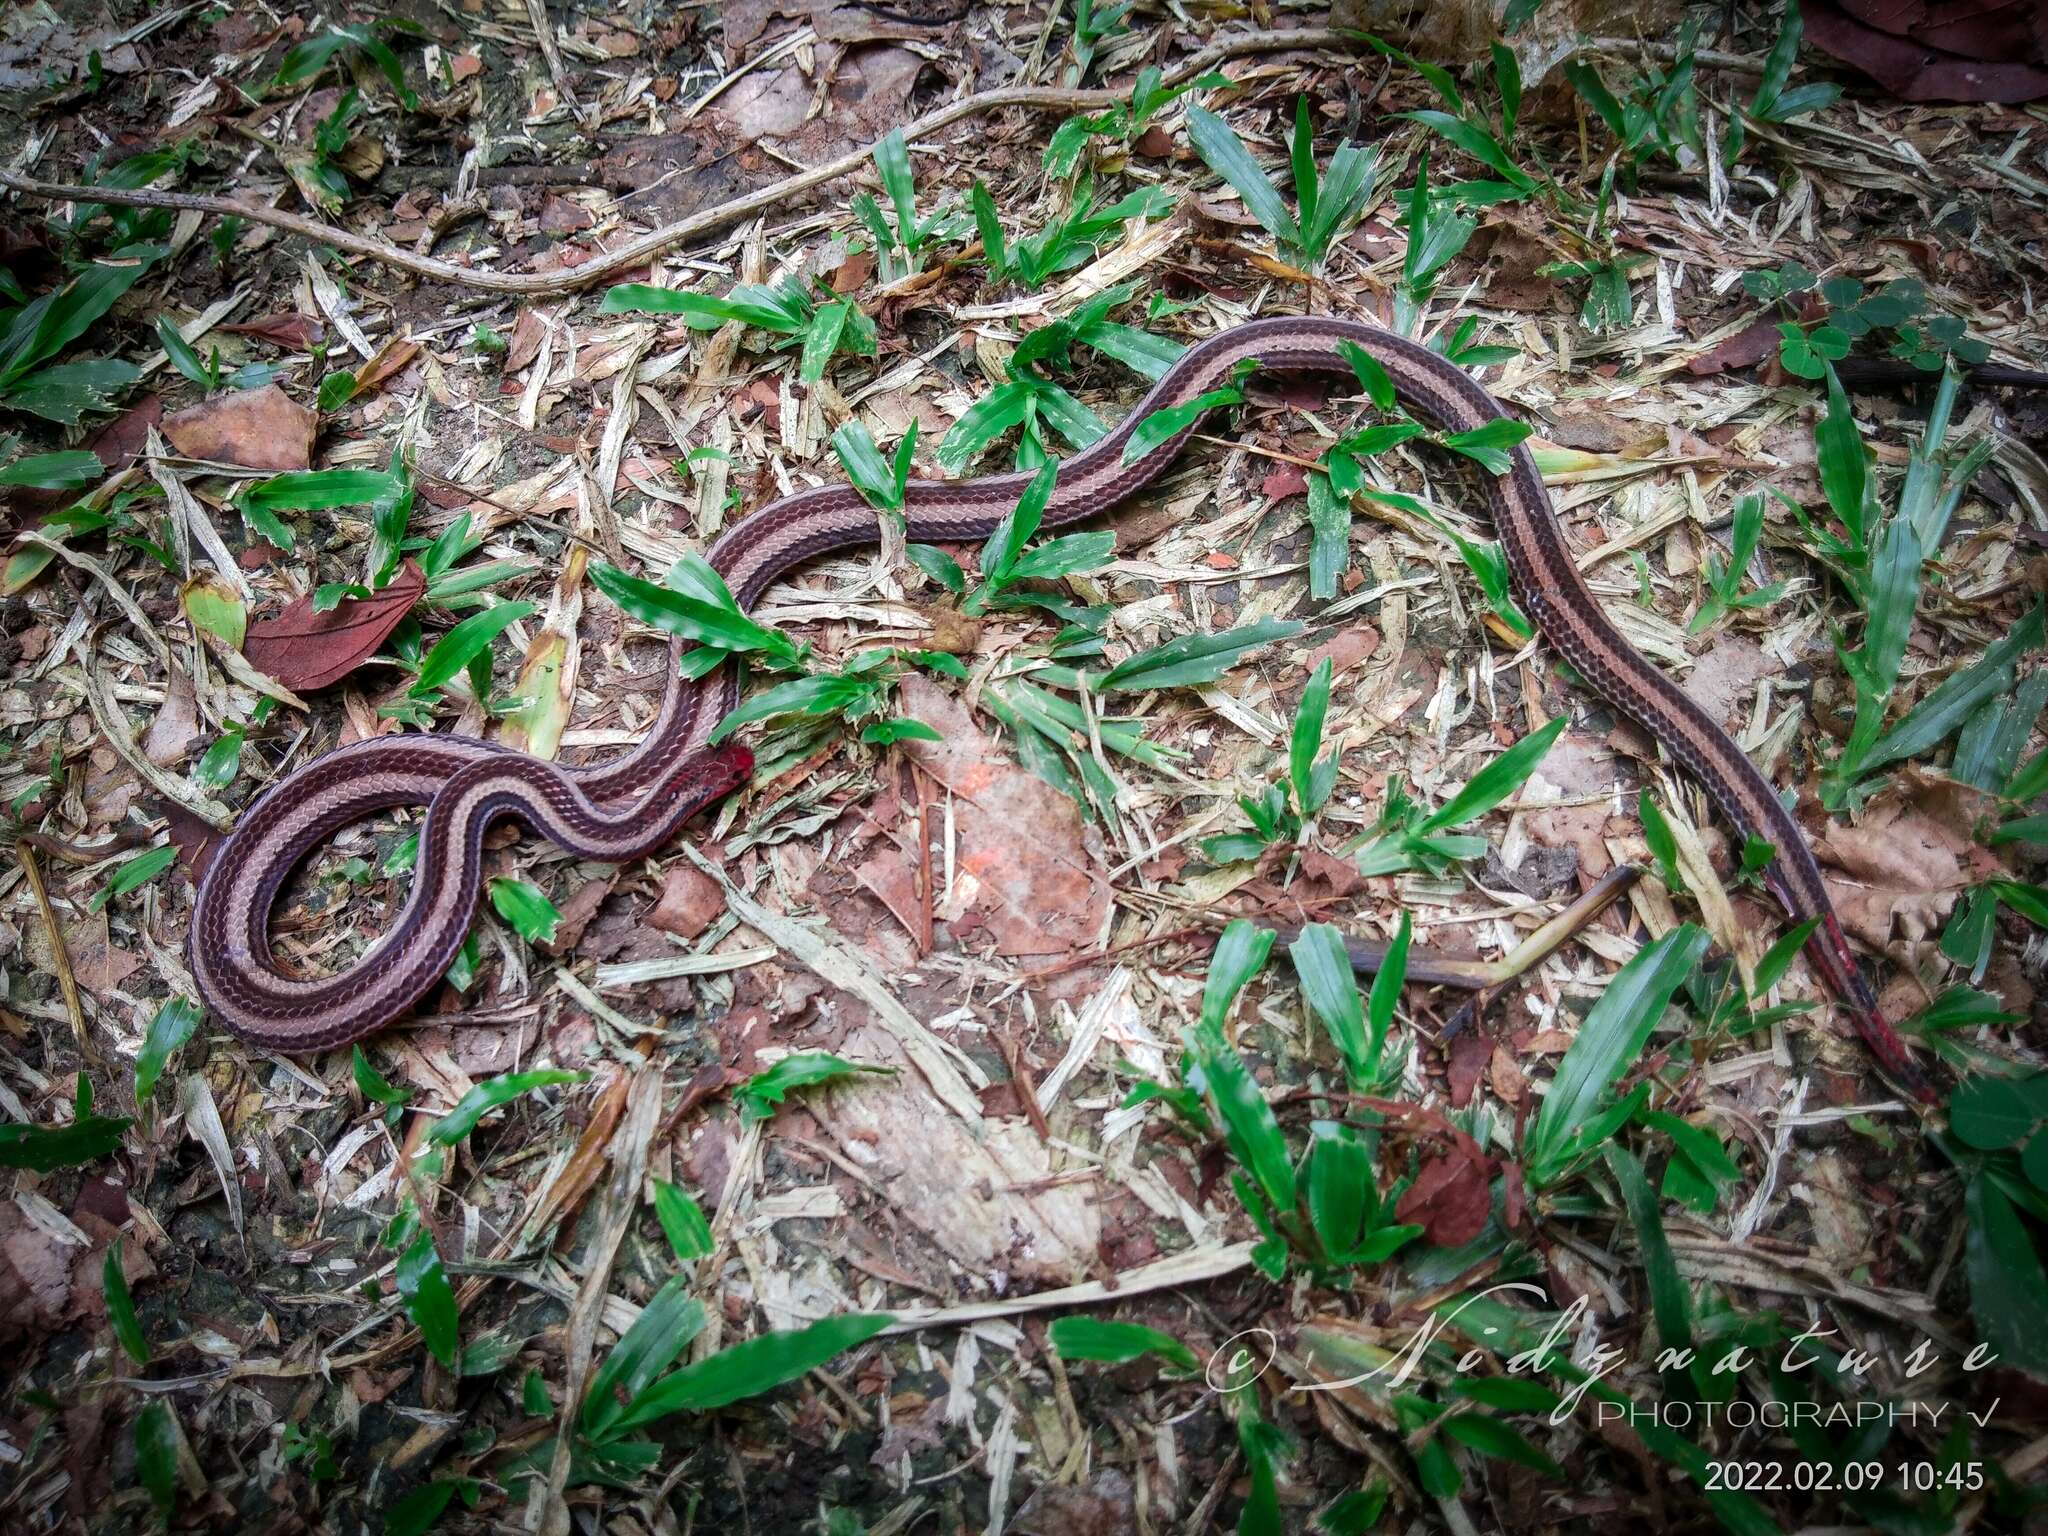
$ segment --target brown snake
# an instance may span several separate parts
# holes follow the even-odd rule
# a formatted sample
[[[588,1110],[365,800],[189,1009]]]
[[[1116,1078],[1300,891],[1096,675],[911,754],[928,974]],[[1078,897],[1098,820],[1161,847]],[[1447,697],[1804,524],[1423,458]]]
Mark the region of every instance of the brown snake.
[[[708,747],[707,736],[738,698],[734,675],[685,683],[672,664],[659,716],[643,744],[597,767],[568,767],[474,739],[421,734],[368,740],[331,752],[270,787],[217,851],[200,886],[190,937],[191,968],[212,1014],[242,1039],[279,1050],[312,1051],[355,1041],[405,1013],[441,980],[465,939],[481,892],[481,841],[492,820],[512,815],[578,857],[621,864],[661,848],[693,813],[744,781],[752,756],[743,746]],[[1766,879],[1794,921],[1817,921],[1807,949],[1883,1069],[1923,1098],[1930,1092],[1851,955],[1806,839],[1776,791],[1714,719],[1629,645],[1604,614],[1581,577],[1527,447],[1516,446],[1508,473],[1489,482],[1493,515],[1517,594],[1529,617],[1578,675],[1641,725],[1703,784],[1737,831],[1775,846]],[[1120,425],[1063,465],[1042,525],[1056,527],[1103,513],[1162,474],[1194,430],[1193,424],[1126,465],[1123,449],[1140,419],[1224,385],[1241,362],[1267,370],[1351,374],[1339,343],[1357,342],[1383,365],[1406,404],[1444,430],[1465,431],[1507,414],[1459,365],[1380,328],[1338,319],[1283,317],[1253,321],[1191,346]],[[338,828],[382,808],[427,803],[413,887],[389,934],[348,972],[312,981],[283,975],[271,960],[268,927],[273,901],[293,868]],[[877,517],[850,485],[802,489],[741,520],[708,553],[743,608],[751,608],[776,579],[810,557],[877,539]],[[957,482],[912,482],[904,507],[911,539],[964,543],[990,535],[1030,478],[1015,473]]]

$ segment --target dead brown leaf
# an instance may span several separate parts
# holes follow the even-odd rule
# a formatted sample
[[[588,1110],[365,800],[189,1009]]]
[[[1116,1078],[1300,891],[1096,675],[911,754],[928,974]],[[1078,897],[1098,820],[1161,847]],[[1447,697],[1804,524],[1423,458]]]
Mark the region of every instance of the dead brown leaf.
[[[1099,835],[1085,825],[1074,801],[1007,759],[956,699],[914,674],[903,682],[899,696],[903,713],[935,727],[942,740],[908,744],[920,764],[956,796],[958,859],[950,913],[942,913],[957,935],[970,915],[987,927],[1003,955],[1062,956],[1098,938],[1107,918],[1112,892],[1103,877]]]
[[[366,599],[346,599],[326,613],[315,612],[311,593],[298,598],[273,617],[250,622],[242,651],[250,663],[294,692],[317,690],[338,682],[369,658],[404,618],[425,590],[425,577],[415,562],[407,560],[385,588]]]
[[[219,395],[163,419],[163,433],[180,454],[192,458],[280,472],[309,469],[319,423],[318,414],[296,403],[274,384],[262,388]]]
[[[1398,1203],[1396,1217],[1400,1223],[1422,1223],[1424,1240],[1438,1247],[1456,1247],[1472,1240],[1483,1230],[1491,1209],[1490,1187],[1485,1162],[1461,1149],[1449,1149],[1423,1162],[1414,1183]]]

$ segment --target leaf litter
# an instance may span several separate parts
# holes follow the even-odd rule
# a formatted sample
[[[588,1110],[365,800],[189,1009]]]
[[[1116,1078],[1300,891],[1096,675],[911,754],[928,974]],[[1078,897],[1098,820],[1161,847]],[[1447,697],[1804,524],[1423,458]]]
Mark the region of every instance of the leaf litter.
[[[754,506],[845,473],[835,431],[988,472],[1072,452],[1143,390],[1131,357],[1303,304],[1504,352],[1482,376],[1526,424],[1597,598],[1796,797],[1849,934],[1890,977],[1886,1005],[1949,1070],[2038,1091],[2039,657],[1982,658],[2025,625],[2045,530],[2025,394],[1963,393],[1945,442],[1997,441],[1948,507],[1903,495],[1936,393],[1875,375],[1979,341],[1998,365],[2030,369],[2047,177],[2025,111],[1905,106],[1784,47],[1779,8],[1657,46],[1605,39],[1569,84],[1570,33],[1600,18],[1553,3],[1496,51],[1477,7],[1441,7],[1391,55],[1264,43],[1127,135],[1150,65],[1185,67],[1196,43],[1153,12],[764,7],[288,22],[276,33],[193,12],[55,56],[30,156],[40,175],[234,191],[292,208],[337,181],[348,222],[463,269],[558,274],[562,290],[528,305],[247,219],[62,207],[17,264],[23,302],[63,281],[57,253],[142,265],[134,286],[65,343],[0,360],[10,464],[85,444],[107,473],[61,490],[12,486],[0,725],[16,831],[81,852],[8,884],[0,1084],[11,1126],[0,1284],[36,1328],[9,1380],[7,1503],[31,1528],[233,1524],[286,1502],[316,1529],[749,1523],[764,1530],[1039,1529],[1525,1528],[1682,1506],[1740,1531],[1877,1514],[1844,1496],[1703,1494],[1712,1436],[1544,1419],[1571,1369],[1516,1377],[1501,1339],[1464,1331],[1486,1368],[1301,1394],[1398,1351],[1434,1304],[1526,1275],[1548,1294],[1491,1319],[1525,1348],[1577,1297],[1626,1358],[1599,1390],[1670,1402],[1657,1347],[1836,1328],[1870,1363],[1823,1400],[2006,1405],[1954,1441],[1910,1423],[1870,1457],[1937,1472],[1905,1493],[1920,1524],[2008,1517],[2038,1474],[2024,1384],[2039,1376],[2036,1119],[1994,1145],[1938,1139],[1872,1079],[1705,800],[1502,611],[1473,473],[1405,443],[1359,459],[1365,487],[1326,598],[1313,518],[1356,408],[1336,391],[1262,388],[1113,527],[1114,550],[1006,587],[972,548],[853,553],[799,571],[761,609],[860,686],[861,713],[789,714],[756,728],[760,774],[673,849],[615,873],[499,830],[485,872],[530,894],[492,907],[420,1026],[305,1062],[253,1052],[215,1028],[146,1048],[165,1000],[184,996],[189,872],[122,876],[140,838],[190,855],[268,782],[336,742],[434,725],[585,759],[640,740],[658,707],[665,641],[592,589],[592,558],[656,579]],[[321,974],[372,945],[404,899],[417,807],[346,828],[291,879],[273,938],[284,966]],[[852,151],[862,167],[614,275],[718,301],[748,283],[797,295],[773,331],[602,312],[574,275],[637,235]],[[907,138],[911,207],[865,148],[950,94],[1010,84],[1074,91],[1090,194],[1043,160],[1061,116],[1002,111]],[[1226,1394],[1155,1360],[1070,1353],[1047,1316],[1141,1321],[1202,1362],[1244,1327],[1273,1331],[1274,1370]],[[1411,950],[1406,989],[1359,979],[1356,1020],[1277,956],[1251,959],[1225,916]],[[1653,873],[1477,1010],[1420,977],[1427,956],[1494,961],[1623,862]],[[1439,859],[1420,828],[1511,748],[1560,718],[1570,729],[1486,810],[1439,829],[1480,852]],[[1914,601],[1885,608],[1871,564],[1894,508],[1927,539]],[[165,310],[214,322],[101,428]],[[1345,136],[1374,146],[1366,180],[1312,218],[1297,198]],[[1841,406],[1802,371],[1897,282],[1923,297],[1847,340]],[[214,86],[243,113],[102,93],[135,73]],[[1291,759],[1308,678],[1330,660],[1328,707],[1300,773]],[[1450,254],[1425,276],[1410,258],[1425,149],[1434,236]],[[1844,665],[1882,616],[1899,627],[1890,673]],[[105,1269],[116,1250],[148,1361],[135,1366]],[[857,193],[895,230],[957,228],[880,253]],[[1752,549],[1731,520],[1760,486],[1778,490]],[[1126,283],[1106,331],[1054,329]],[[1812,1468],[1843,1449],[1770,1441],[1765,1452]],[[1751,1401],[1801,1388],[1753,1370],[1730,1389]],[[1990,1376],[1956,1366],[1979,1338],[2002,1357]],[[1128,223],[1067,219],[1132,194]],[[1006,427],[960,428],[1000,391]],[[178,125],[183,151],[123,170]]]

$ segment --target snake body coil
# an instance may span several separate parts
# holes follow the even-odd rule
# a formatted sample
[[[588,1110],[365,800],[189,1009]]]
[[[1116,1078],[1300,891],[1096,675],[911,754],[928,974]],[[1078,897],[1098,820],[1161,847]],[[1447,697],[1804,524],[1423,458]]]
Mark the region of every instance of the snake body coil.
[[[482,836],[495,819],[514,816],[577,857],[623,863],[663,846],[693,813],[745,780],[752,758],[742,746],[708,747],[707,735],[737,700],[732,676],[683,681],[672,667],[659,716],[641,746],[599,767],[570,768],[473,739],[418,735],[363,741],[322,757],[269,788],[219,849],[200,886],[190,937],[192,970],[212,1014],[242,1039],[274,1049],[309,1052],[358,1040],[405,1013],[440,980],[462,945],[480,896]],[[1581,677],[1645,729],[1703,784],[1739,834],[1767,839],[1777,852],[1766,879],[1793,919],[1817,921],[1807,951],[1885,1070],[1924,1098],[1928,1090],[1851,955],[1805,836],[1772,787],[1717,722],[1629,645],[1606,617],[1581,577],[1527,448],[1515,447],[1508,472],[1489,483],[1493,515],[1517,594],[1532,622]],[[1281,317],[1254,321],[1192,345],[1117,428],[1064,464],[1042,522],[1051,528],[1100,514],[1160,476],[1195,428],[1193,424],[1126,465],[1122,458],[1137,421],[1217,388],[1246,360],[1272,371],[1352,372],[1339,344],[1356,342],[1382,364],[1408,407],[1446,431],[1472,430],[1507,413],[1467,372],[1432,351],[1376,327],[1338,319]],[[427,803],[413,888],[389,935],[345,973],[313,981],[284,976],[270,958],[269,913],[289,872],[338,828],[382,808]],[[815,555],[875,540],[876,517],[850,485],[799,490],[739,522],[716,541],[707,557],[746,609],[781,575]],[[990,536],[1030,478],[1017,473],[957,482],[912,482],[904,503],[911,539],[965,543]]]

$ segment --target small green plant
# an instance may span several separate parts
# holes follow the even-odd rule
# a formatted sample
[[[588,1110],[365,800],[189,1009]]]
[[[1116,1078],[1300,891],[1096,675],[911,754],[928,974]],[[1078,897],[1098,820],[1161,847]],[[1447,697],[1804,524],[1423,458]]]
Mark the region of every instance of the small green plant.
[[[733,1095],[744,1125],[758,1124],[771,1119],[792,1092],[832,1082],[847,1082],[863,1076],[893,1075],[893,1069],[853,1063],[828,1052],[810,1050],[783,1057],[734,1088]]]
[[[248,363],[231,373],[225,370],[218,347],[212,348],[208,357],[203,361],[167,316],[158,316],[156,328],[158,337],[167,357],[180,373],[210,393],[231,389],[241,390],[259,388],[275,379],[280,371],[276,365],[268,363]]]
[[[1921,591],[1924,565],[1939,549],[1953,511],[1991,448],[1982,440],[1957,455],[1943,453],[1960,380],[1952,368],[1944,376],[1925,430],[1913,449],[1894,509],[1887,511],[1878,503],[1875,480],[1844,389],[1828,369],[1828,409],[1814,433],[1823,490],[1847,536],[1816,528],[1800,514],[1809,544],[1838,566],[1844,583],[1866,617],[1861,643],[1852,651],[1838,636],[1836,650],[1854,694],[1852,725],[1841,752],[1822,770],[1821,799],[1833,814],[1857,806],[1878,787],[1888,766],[1931,752],[1968,722],[1987,701],[2010,692],[2020,658],[2043,643],[2043,608],[2038,604],[1973,663],[1952,673],[1893,725],[1885,724]]]
[[[1231,84],[1226,76],[1211,72],[1174,87],[1165,87],[1161,69],[1149,65],[1140,71],[1128,104],[1114,106],[1101,113],[1072,115],[1060,122],[1043,153],[1043,168],[1049,176],[1062,180],[1072,175],[1089,140],[1096,137],[1112,138],[1128,144],[1144,132],[1159,112],[1176,100],[1193,91],[1221,88]]]
[[[848,421],[833,433],[831,444],[849,478],[864,499],[879,511],[900,514],[903,509],[917,437],[917,424],[913,419],[890,459],[884,459],[867,428],[858,421]]]
[[[1398,776],[1389,780],[1383,812],[1374,827],[1350,847],[1361,873],[1369,876],[1418,869],[1437,876],[1446,873],[1454,863],[1483,855],[1487,847],[1485,839],[1452,831],[1477,819],[1519,789],[1537,767],[1568,722],[1560,716],[1494,758],[1441,807],[1432,813],[1411,797]]]
[[[330,212],[338,211],[352,192],[347,174],[338,163],[351,141],[353,123],[364,107],[358,90],[352,87],[343,92],[333,109],[318,123],[306,153],[287,156],[287,166],[301,190],[314,205]]]
[[[1694,84],[1695,47],[1702,19],[1693,15],[1680,25],[1672,64],[1646,59],[1642,70],[1617,97],[1594,66],[1583,58],[1566,61],[1562,70],[1582,99],[1595,111],[1617,141],[1616,151],[1632,187],[1635,174],[1650,154],[1661,153],[1682,169],[1697,164],[1703,155],[1699,102]]]
[[[1071,607],[1023,585],[1029,582],[1049,582],[1101,566],[1114,550],[1115,535],[1108,530],[1060,536],[1031,547],[1055,487],[1059,461],[1051,460],[1040,466],[1014,506],[981,547],[979,581],[971,590],[957,562],[931,546],[911,546],[910,556],[926,572],[960,600],[963,612],[974,616],[988,609],[1036,606],[1064,615]]]
[[[68,1123],[50,1127],[18,1122],[0,1123],[0,1168],[27,1169],[42,1173],[93,1163],[115,1151],[133,1119],[125,1117],[103,1117],[93,1113],[93,1091],[89,1077],[81,1072],[77,1078],[73,1119]]]
[[[138,367],[113,356],[56,363],[59,354],[93,325],[166,254],[166,246],[134,243],[116,249],[107,258],[88,261],[57,287],[33,300],[11,283],[14,307],[0,311],[0,406],[23,411],[66,425],[75,425],[88,412],[110,409],[118,395],[141,376]]]
[[[384,36],[390,34],[424,36],[423,30],[411,20],[386,17],[361,25],[336,25],[323,35],[297,44],[286,53],[268,87],[273,90],[301,85],[315,78],[344,58],[360,57],[382,73],[406,111],[418,110],[418,97],[406,82],[403,66]]]
[[[1754,123],[1781,125],[1830,106],[1842,95],[1840,86],[1830,83],[1814,82],[1787,89],[1803,31],[1803,21],[1797,0],[1787,0],[1778,35],[1766,59],[1758,86],[1747,109],[1731,111],[1723,145],[1723,161],[1732,167],[1739,158],[1747,142],[1747,125]]]
[[[907,147],[900,130],[894,130],[875,146],[873,157],[893,213],[893,223],[871,194],[861,191],[852,198],[852,211],[873,235],[880,274],[884,282],[892,282],[920,270],[923,253],[928,246],[958,240],[972,228],[972,221],[962,210],[949,205],[920,220],[915,203],[915,185]]]
[[[533,613],[533,603],[499,601],[486,606],[453,626],[416,657],[401,648],[399,659],[414,670],[414,682],[405,696],[380,705],[380,715],[422,728],[430,724],[442,701],[442,692],[459,678],[466,679],[469,692],[481,704],[500,714],[517,706],[517,702],[495,699],[491,692],[495,641],[507,627]]]
[[[1246,207],[1295,264],[1312,271],[1320,268],[1331,246],[1359,221],[1371,201],[1378,155],[1375,147],[1341,143],[1320,180],[1314,160],[1310,111],[1306,97],[1298,97],[1294,129],[1289,145],[1295,208],[1290,210],[1285,199],[1239,137],[1222,118],[1194,106],[1187,113],[1189,139],[1209,168],[1236,190]]]
[[[1508,472],[1511,450],[1530,434],[1527,425],[1504,417],[1472,429],[1446,435],[1434,432],[1407,412],[1387,371],[1371,353],[1354,342],[1339,345],[1380,419],[1348,433],[1323,453],[1320,469],[1309,472],[1307,502],[1313,537],[1310,558],[1311,596],[1328,601],[1350,565],[1351,500],[1360,495],[1397,507],[1434,525],[1454,541],[1479,579],[1498,612],[1524,639],[1534,634],[1509,597],[1505,561],[1497,545],[1484,546],[1467,539],[1436,516],[1423,502],[1404,493],[1378,490],[1367,483],[1365,463],[1405,443],[1420,440],[1473,460],[1495,476]]]
[[[894,1321],[890,1314],[841,1314],[793,1331],[772,1331],[730,1346],[691,1364],[670,1369],[706,1325],[704,1305],[690,1293],[691,1277],[679,1274],[663,1284],[592,1376],[581,1406],[575,1415],[568,1481],[572,1486],[634,1478],[656,1467],[668,1452],[643,1431],[678,1414],[702,1414],[772,1391],[874,1337]],[[551,1440],[514,1464],[515,1474],[531,1468],[545,1476],[555,1450]]]
[[[1650,1100],[1651,1084],[1642,1082],[1618,1101],[1610,1096],[1611,1087],[1638,1061],[1665,1008],[1705,953],[1709,935],[1695,925],[1683,924],[1639,950],[1610,981],[1579,1028],[1535,1116],[1520,1137],[1524,1175],[1533,1190],[1550,1189],[1586,1165]]]
[[[1202,845],[1204,856],[1217,864],[1259,856],[1271,844],[1296,842],[1327,801],[1336,784],[1338,759],[1335,753],[1318,760],[1332,684],[1333,662],[1326,657],[1311,676],[1296,710],[1289,737],[1289,772],[1284,782],[1271,783],[1257,798],[1239,797],[1239,802],[1254,830],[1208,838]]]
[[[1007,240],[992,197],[983,182],[977,180],[971,192],[971,205],[986,265],[994,278],[1016,282],[1035,291],[1055,276],[1090,262],[1101,245],[1129,219],[1157,219],[1173,212],[1174,198],[1158,185],[1132,191],[1108,206],[1098,208],[1092,182],[1086,176],[1076,185],[1068,212],[1034,236]]]
[[[1729,554],[1724,558],[1717,552],[1708,554],[1703,577],[1708,592],[1688,626],[1688,633],[1699,634],[1732,611],[1766,607],[1783,595],[1786,583],[1779,581],[1745,593],[1741,588],[1761,541],[1766,497],[1760,492],[1751,492],[1738,502],[1733,516]]]
[[[1420,155],[1416,184],[1398,199],[1403,208],[1406,239],[1401,276],[1395,284],[1394,330],[1412,337],[1449,264],[1461,253],[1477,230],[1477,220],[1457,210],[1455,191],[1433,192],[1430,184],[1428,151]],[[1439,333],[1430,344],[1450,360],[1470,368],[1506,362],[1516,355],[1514,349],[1473,345],[1478,319],[1469,315],[1449,337]]]
[[[1516,54],[1498,40],[1491,44],[1490,71],[1498,104],[1496,116],[1478,103],[1467,101],[1449,72],[1413,57],[1374,38],[1367,39],[1376,50],[1413,68],[1433,86],[1449,111],[1432,109],[1392,114],[1431,129],[1460,150],[1495,173],[1499,180],[1465,183],[1451,190],[1461,204],[1498,203],[1527,197],[1538,191],[1539,181],[1518,165],[1506,146],[1514,140],[1524,86]]]
[[[1829,365],[1848,356],[1858,342],[1880,330],[1892,332],[1887,355],[1927,373],[1939,372],[1951,359],[1966,366],[1982,363],[1991,355],[1988,343],[1967,336],[1964,322],[1950,315],[1927,315],[1925,286],[1916,278],[1893,279],[1874,291],[1846,274],[1822,281],[1800,262],[1791,261],[1775,269],[1745,273],[1742,285],[1750,296],[1779,306],[1790,317],[1779,323],[1781,364],[1789,374],[1817,380],[1825,376]],[[1800,318],[1799,305],[1811,305],[1815,295],[1826,307],[1815,319]]]
[[[943,653],[884,647],[863,652],[838,671],[813,673],[789,680],[751,695],[720,721],[710,739],[716,744],[747,723],[787,716],[838,721],[857,730],[863,744],[886,746],[902,740],[939,740],[938,733],[921,721],[889,715],[894,691],[910,665],[963,680],[967,671],[959,659]]]
[[[1410,1181],[1403,1178],[1382,1198],[1374,1165],[1378,1140],[1335,1121],[1318,1121],[1312,1127],[1304,1179],[1283,1130],[1243,1057],[1226,1040],[1223,1028],[1242,990],[1265,966],[1275,938],[1272,933],[1239,918],[1226,926],[1212,957],[1199,1020],[1184,1033],[1183,1088],[1175,1099],[1183,1113],[1199,1114],[1206,1129],[1202,1100],[1220,1126],[1234,1165],[1232,1188],[1262,1234],[1252,1262],[1271,1279],[1282,1277],[1291,1251],[1320,1271],[1380,1264],[1422,1232],[1420,1226],[1393,1223],[1390,1216]],[[1349,1000],[1315,994],[1347,1017],[1359,1006],[1354,979]],[[1388,991],[1387,1010],[1400,983],[1398,977]],[[1127,1103],[1162,1095],[1135,1093]],[[1317,971],[1318,982],[1342,983]]]
[[[1086,78],[1093,64],[1096,52],[1104,41],[1127,31],[1131,0],[1121,0],[1117,3],[1098,5],[1097,0],[1073,0],[1071,46],[1073,65],[1069,73],[1069,85],[1078,84]]]
[[[1369,1001],[1361,1005],[1354,971],[1342,933],[1330,924],[1308,924],[1289,949],[1306,1004],[1328,1033],[1344,1064],[1346,1082],[1353,1093],[1382,1097],[1395,1092],[1405,1073],[1408,1050],[1386,1051],[1394,1013],[1405,979],[1413,929],[1405,911],[1372,986]]]
[[[833,359],[840,354],[873,358],[878,350],[874,324],[853,299],[839,297],[822,288],[816,298],[792,280],[776,286],[742,284],[723,297],[636,284],[617,285],[608,290],[600,307],[600,313],[638,312],[679,315],[693,329],[714,330],[734,321],[784,338],[777,348],[801,345],[800,378],[809,384],[822,380]]]
[[[1076,449],[1088,446],[1109,430],[1087,406],[1046,372],[1070,364],[1073,347],[1082,345],[1157,380],[1184,351],[1182,345],[1107,317],[1134,297],[1135,285],[1125,284],[1093,297],[1067,316],[1051,320],[1026,336],[1006,362],[1007,378],[962,415],[940,443],[936,457],[950,472],[957,473],[1012,429],[1018,432],[1015,462],[1018,469],[1036,469],[1053,456],[1048,433]]]

